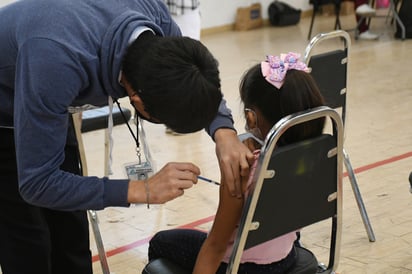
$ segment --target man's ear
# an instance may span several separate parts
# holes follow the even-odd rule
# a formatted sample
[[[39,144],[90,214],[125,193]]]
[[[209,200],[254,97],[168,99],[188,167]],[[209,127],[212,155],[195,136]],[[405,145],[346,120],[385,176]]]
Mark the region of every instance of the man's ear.
[[[130,98],[133,94],[135,94],[136,93],[129,82],[126,78],[122,72],[120,79],[120,84],[123,86],[127,93]]]
[[[138,106],[144,107],[143,102],[140,97],[137,93],[131,93],[133,94],[129,95],[130,102],[137,107]]]
[[[138,94],[132,87],[126,78],[123,73],[122,73],[120,81],[126,91],[127,94],[129,98],[131,104],[141,112],[142,111],[144,111],[144,106],[143,102]]]

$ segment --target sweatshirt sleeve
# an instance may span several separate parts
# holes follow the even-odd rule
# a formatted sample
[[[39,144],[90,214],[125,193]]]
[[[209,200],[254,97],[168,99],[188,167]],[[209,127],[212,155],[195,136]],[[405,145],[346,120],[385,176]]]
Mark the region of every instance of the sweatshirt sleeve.
[[[220,128],[227,128],[235,130],[234,125],[233,117],[232,116],[231,111],[226,105],[226,101],[223,97],[220,103],[217,115],[210,125],[209,128],[206,129],[209,135],[213,138],[215,132]]]
[[[16,150],[20,194],[28,202],[38,206],[61,210],[73,210],[102,209],[108,206],[128,206],[127,199],[128,180],[111,180],[107,178],[87,177],[80,176],[60,170],[65,157],[64,150],[66,143],[69,118],[67,109],[75,98],[88,86],[87,72],[81,62],[88,62],[77,58],[65,47],[56,42],[50,40],[37,38],[28,40],[20,47],[16,65],[14,119]]]

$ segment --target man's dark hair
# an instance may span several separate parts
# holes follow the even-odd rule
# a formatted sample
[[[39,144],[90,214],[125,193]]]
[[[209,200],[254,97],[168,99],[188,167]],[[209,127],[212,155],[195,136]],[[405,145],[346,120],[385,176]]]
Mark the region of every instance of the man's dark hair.
[[[146,110],[151,116],[175,131],[181,133],[188,133],[197,131],[209,126],[216,115],[222,98],[218,66],[217,61],[205,46],[198,41],[187,37],[162,37],[156,36],[149,32],[145,32],[130,45],[124,57],[123,64],[123,70],[124,76],[143,101]]]

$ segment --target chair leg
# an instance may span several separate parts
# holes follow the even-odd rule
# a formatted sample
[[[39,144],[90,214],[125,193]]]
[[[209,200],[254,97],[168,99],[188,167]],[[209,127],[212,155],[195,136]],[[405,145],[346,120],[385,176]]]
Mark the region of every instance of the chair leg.
[[[335,18],[336,16],[335,25],[335,30],[341,29],[340,16],[340,3],[335,5]]]
[[[358,21],[358,22],[355,28],[355,39],[357,40],[359,37],[359,28],[362,23],[366,20],[366,17],[361,17]]]
[[[99,228],[98,223],[97,213],[93,210],[88,210],[88,214],[91,225],[93,231],[101,265],[103,274],[110,274],[105,251],[102,239]],[[79,151],[80,157],[80,163],[83,176],[88,176],[87,163],[85,153],[84,142],[83,144],[81,129],[82,115],[83,114],[79,113],[72,114],[74,127],[78,144]]]
[[[313,10],[310,26],[308,36],[308,40],[312,39],[311,38],[312,30],[314,22],[315,16],[317,11],[314,9]]]
[[[406,30],[405,26],[400,18],[396,9],[396,5],[394,1],[395,0],[390,0],[390,9],[392,13],[395,20],[401,29],[401,39],[404,40],[405,40],[406,36]]]
[[[98,218],[97,213],[93,210],[88,210],[88,213],[92,228],[97,248],[101,265],[102,271],[103,274],[110,274],[109,268],[107,260],[106,254],[103,243],[98,224]]]
[[[341,25],[339,17],[336,17],[335,26],[335,30],[337,30],[341,29]]]
[[[365,208],[361,194],[359,190],[352,166],[349,159],[349,157],[344,148],[343,153],[344,159],[344,163],[348,173],[348,175],[356,200],[365,228],[367,232],[368,236],[370,242],[375,242],[375,236],[371,225]]]

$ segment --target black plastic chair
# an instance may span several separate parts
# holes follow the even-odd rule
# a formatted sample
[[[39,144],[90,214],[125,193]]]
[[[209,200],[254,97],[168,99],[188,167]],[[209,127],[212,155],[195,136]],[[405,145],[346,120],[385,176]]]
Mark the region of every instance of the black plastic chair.
[[[342,175],[343,141],[343,126],[340,115],[329,107],[321,107],[288,116],[279,121],[272,129],[266,138],[259,160],[255,177],[256,184],[252,194],[248,197],[239,227],[239,233],[235,241],[234,248],[227,273],[236,273],[243,250],[290,232],[327,219],[331,219],[331,231],[329,257],[329,263],[323,273],[333,273],[337,267],[340,249],[342,206]],[[306,140],[293,144],[276,148],[279,138],[290,128],[298,124],[320,118],[321,117],[330,118],[333,127],[332,134],[324,134],[318,137]],[[292,269],[287,273],[317,273],[317,260],[314,256],[307,259],[307,263],[313,267],[307,269]]]
[[[347,72],[349,50],[351,41],[348,33],[342,30],[337,30],[326,33],[321,33],[315,36],[306,47],[304,61],[311,70],[311,74],[319,87],[321,92],[325,99],[328,106],[335,109],[340,109],[341,118],[345,126],[346,118]],[[375,236],[367,214],[352,166],[348,154],[343,149],[344,161],[360,213],[370,241],[375,242]],[[321,53],[318,51],[314,54],[317,45],[324,41],[333,39],[340,41],[340,46],[327,50],[323,49]]]
[[[327,5],[333,4],[334,6],[335,20],[335,24],[334,29],[336,30],[341,28],[340,18],[340,14],[341,4],[342,0],[310,0],[309,3],[312,4],[313,8],[310,26],[308,34],[308,40],[310,40],[312,36],[311,37],[315,18],[317,14],[318,14],[322,6]]]
[[[342,206],[342,162],[343,140],[343,127],[340,115],[334,110],[328,107],[320,107],[303,112],[287,116],[279,121],[270,131],[262,148],[254,178],[255,186],[246,200],[233,250],[226,273],[237,273],[240,260],[243,250],[254,246],[287,233],[327,219],[331,219],[330,249],[328,265],[323,272],[328,273],[333,273],[337,267],[340,249]],[[333,134],[324,134],[318,137],[293,144],[277,148],[278,139],[293,125],[324,117],[331,119],[333,127]],[[300,246],[296,246],[297,254],[297,263],[285,274],[312,274],[319,273],[318,262],[315,255],[309,250]],[[142,273],[147,274],[181,274],[189,273],[166,259],[157,259],[148,263]]]

